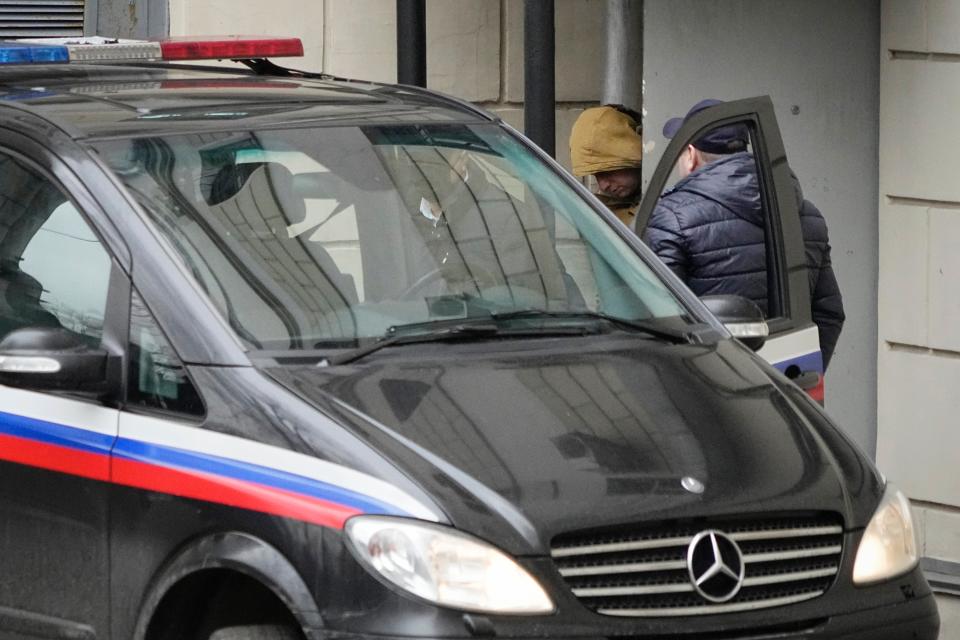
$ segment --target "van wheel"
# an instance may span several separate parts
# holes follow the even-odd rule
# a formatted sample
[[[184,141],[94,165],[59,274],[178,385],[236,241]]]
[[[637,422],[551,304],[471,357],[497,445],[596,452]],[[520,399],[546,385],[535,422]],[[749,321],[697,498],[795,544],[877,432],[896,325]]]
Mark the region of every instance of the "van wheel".
[[[245,625],[227,627],[216,630],[210,635],[208,640],[302,640],[302,634],[288,626],[280,625]]]

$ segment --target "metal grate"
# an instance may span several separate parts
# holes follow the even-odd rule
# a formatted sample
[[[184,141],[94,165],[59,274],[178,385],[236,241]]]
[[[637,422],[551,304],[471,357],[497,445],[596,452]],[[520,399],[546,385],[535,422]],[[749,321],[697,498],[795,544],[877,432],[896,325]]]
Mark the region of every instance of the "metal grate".
[[[551,554],[562,577],[583,604],[597,613],[615,616],[658,617],[728,613],[788,605],[820,596],[829,588],[839,568],[843,530],[838,517],[824,515],[757,520],[712,521],[694,524],[562,535],[554,539]],[[706,599],[695,590],[687,566],[688,549],[696,534],[707,529],[722,531],[740,547],[744,566],[744,578],[739,592],[730,600],[717,604]]]
[[[84,25],[85,0],[0,0],[0,36],[13,37],[62,37],[83,35]]]

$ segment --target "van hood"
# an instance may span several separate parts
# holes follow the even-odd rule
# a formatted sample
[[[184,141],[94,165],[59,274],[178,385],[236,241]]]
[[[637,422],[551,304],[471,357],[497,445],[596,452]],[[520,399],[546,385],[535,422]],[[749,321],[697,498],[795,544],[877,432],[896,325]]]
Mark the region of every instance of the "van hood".
[[[714,345],[669,345],[623,333],[600,336],[405,346],[386,349],[348,366],[324,368],[294,365],[267,367],[268,375],[358,432],[436,499],[453,525],[485,538],[518,555],[543,554],[556,534],[587,528],[670,519],[822,511],[838,513],[849,526],[863,516],[853,513],[844,475],[868,474],[869,466],[846,444],[826,444],[809,406],[802,412],[774,382],[768,369],[744,348],[726,339]]]

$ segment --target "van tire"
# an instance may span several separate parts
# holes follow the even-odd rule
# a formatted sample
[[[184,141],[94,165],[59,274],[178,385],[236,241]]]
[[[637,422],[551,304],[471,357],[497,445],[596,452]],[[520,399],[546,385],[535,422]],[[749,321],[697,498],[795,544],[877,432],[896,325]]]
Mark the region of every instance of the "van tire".
[[[210,635],[208,640],[302,640],[302,634],[288,626],[282,625],[245,625],[226,627],[216,630]]]

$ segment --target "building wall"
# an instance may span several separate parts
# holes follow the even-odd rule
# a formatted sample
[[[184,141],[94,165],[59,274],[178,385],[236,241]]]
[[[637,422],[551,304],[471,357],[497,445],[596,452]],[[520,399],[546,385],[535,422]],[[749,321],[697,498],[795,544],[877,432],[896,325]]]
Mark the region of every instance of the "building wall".
[[[127,38],[164,37],[169,31],[169,15],[167,3],[154,0],[87,0],[85,4],[86,13],[85,22],[85,34]]]
[[[874,453],[876,414],[876,337],[877,223],[876,192],[879,8],[873,0],[838,2],[831,0],[786,1],[734,0],[707,3],[696,0],[646,0],[644,23],[645,140],[644,177],[648,182],[667,142],[660,133],[667,118],[685,113],[689,107],[704,97],[728,100],[767,94],[773,100],[790,164],[797,174],[807,198],[820,208],[828,222],[834,266],[842,292],[847,319],[826,378],[826,409],[869,455]]]
[[[960,298],[957,294],[960,275],[960,188],[954,158],[960,141],[960,43],[960,2],[945,0],[883,0],[882,9],[880,131],[880,210],[878,463],[891,480],[903,488],[915,502],[915,510],[921,522],[923,555],[960,564],[960,430],[956,421],[960,411]],[[960,638],[960,599],[943,600],[941,614],[954,622],[950,637]]]

